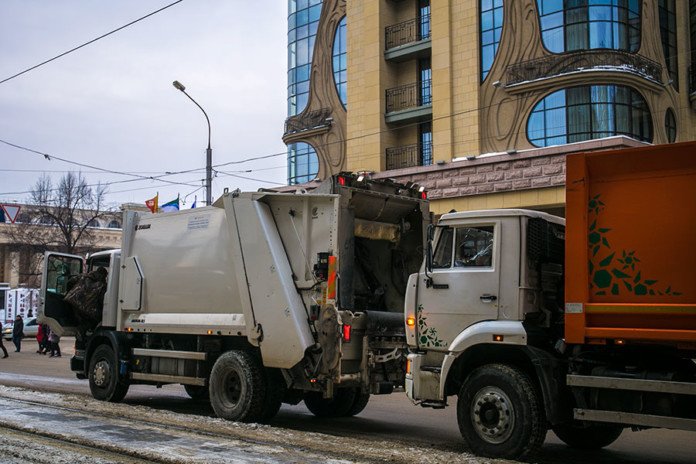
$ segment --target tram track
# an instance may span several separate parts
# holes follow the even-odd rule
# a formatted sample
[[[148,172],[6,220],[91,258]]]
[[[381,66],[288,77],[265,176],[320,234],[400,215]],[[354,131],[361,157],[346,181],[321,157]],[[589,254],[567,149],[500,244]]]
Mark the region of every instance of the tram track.
[[[186,442],[192,449],[184,447],[186,453],[200,452],[226,458],[229,451],[243,454],[251,461],[256,461],[259,454],[264,456],[264,462],[392,462],[396,463],[417,462],[494,462],[472,458],[466,454],[423,449],[392,441],[374,441],[328,435],[317,432],[301,432],[264,425],[235,423],[205,416],[185,415],[133,405],[106,403],[79,396],[43,393],[32,399],[17,389],[0,392],[0,403],[11,400],[16,407],[42,411],[49,420],[55,415],[68,417],[67,423],[71,424],[90,419],[101,424],[93,430],[110,439],[117,439],[118,452],[146,462],[169,463],[192,462],[191,459],[162,452],[174,444]],[[155,447],[133,448],[129,440],[142,435],[149,436]],[[56,438],[42,432],[42,436],[84,444],[82,439],[69,439],[62,431]],[[157,445],[158,438],[169,442],[166,447]],[[16,425],[23,432],[28,432],[24,426]],[[85,446],[95,446],[94,441],[89,441]],[[198,446],[203,446],[202,450],[193,450]]]
[[[3,464],[46,464],[48,455],[54,464],[65,462],[76,464],[159,464],[165,462],[157,459],[143,459],[99,447],[77,442],[54,434],[23,430],[23,429],[5,424],[0,424],[0,446],[3,450]]]

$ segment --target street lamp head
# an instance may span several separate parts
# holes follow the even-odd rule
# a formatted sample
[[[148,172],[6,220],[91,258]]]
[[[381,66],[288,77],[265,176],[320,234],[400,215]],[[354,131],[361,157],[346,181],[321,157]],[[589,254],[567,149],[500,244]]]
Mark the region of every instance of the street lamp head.
[[[185,92],[185,86],[182,84],[177,80],[173,81],[173,86],[177,89],[183,92],[184,90]]]

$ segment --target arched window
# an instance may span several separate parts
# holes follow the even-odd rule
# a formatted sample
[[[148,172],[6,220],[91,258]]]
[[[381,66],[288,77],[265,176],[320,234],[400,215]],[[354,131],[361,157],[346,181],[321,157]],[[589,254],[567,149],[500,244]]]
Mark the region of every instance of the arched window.
[[[99,228],[100,226],[100,224],[98,220],[97,219],[93,219],[88,222],[87,227],[95,228]]]
[[[614,85],[598,85],[574,87],[557,91],[543,98],[533,109],[527,124],[527,137],[532,144],[539,147],[570,143],[619,135],[625,135],[641,141],[652,142],[653,136],[651,117],[647,104],[642,95],[632,88]]]
[[[347,105],[347,58],[346,17],[344,16],[337,26],[334,40],[333,51],[333,70],[334,80],[339,97],[345,109]]]
[[[311,145],[303,142],[299,142],[288,145],[288,182],[290,185],[308,182],[316,178],[319,169],[318,158],[314,149]]]
[[[668,143],[673,143],[676,141],[677,133],[677,127],[676,118],[673,110],[670,108],[666,110],[665,119],[665,129]]]
[[[480,0],[480,31],[481,53],[481,81],[485,80],[493,64],[499,44],[503,26],[503,0]]]
[[[598,49],[610,49],[637,52],[640,46],[641,14],[640,0],[537,0],[543,43],[548,50],[554,53],[561,53],[579,50]]]
[[[53,225],[54,223],[54,219],[47,215],[43,215],[39,220],[39,224],[44,225]]]
[[[116,229],[121,228],[121,224],[120,221],[113,219],[115,220],[110,221],[107,227]]]
[[[322,0],[289,0],[288,37],[288,116],[294,116],[303,111],[307,104],[309,93],[310,70],[316,34],[321,13]]]

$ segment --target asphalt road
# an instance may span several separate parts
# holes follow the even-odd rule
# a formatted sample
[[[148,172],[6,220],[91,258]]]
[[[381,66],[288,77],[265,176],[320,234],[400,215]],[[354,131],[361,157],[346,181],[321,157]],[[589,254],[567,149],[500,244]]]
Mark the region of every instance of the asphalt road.
[[[315,418],[302,404],[295,406],[285,405],[271,424],[291,429],[319,432],[342,436],[401,440],[451,451],[466,451],[456,424],[456,411],[454,404],[443,410],[434,410],[413,406],[401,392],[390,395],[373,396],[367,408],[357,417],[327,420]],[[634,432],[627,430],[618,441],[604,450],[584,452],[568,448],[549,432],[539,463],[589,463],[636,464],[640,463],[663,464],[693,464],[696,460],[696,433],[665,430],[653,430]],[[0,360],[0,384],[46,391],[73,393],[89,395],[88,381],[77,380],[69,369],[69,359],[72,354],[72,340],[66,339],[62,341],[63,358],[51,358],[36,354],[36,342],[26,340],[21,353],[14,353],[6,343],[10,357]],[[150,386],[132,386],[124,402],[135,404],[145,404],[151,407],[193,414],[214,415],[208,403],[191,401],[180,386],[172,385],[160,389]]]

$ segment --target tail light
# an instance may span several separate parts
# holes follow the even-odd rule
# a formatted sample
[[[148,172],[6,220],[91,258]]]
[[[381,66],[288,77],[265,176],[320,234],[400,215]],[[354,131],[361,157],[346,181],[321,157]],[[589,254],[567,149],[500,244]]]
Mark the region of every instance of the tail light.
[[[351,325],[345,324],[342,327],[342,333],[343,341],[346,342],[350,342],[351,338],[351,332],[352,328]]]

